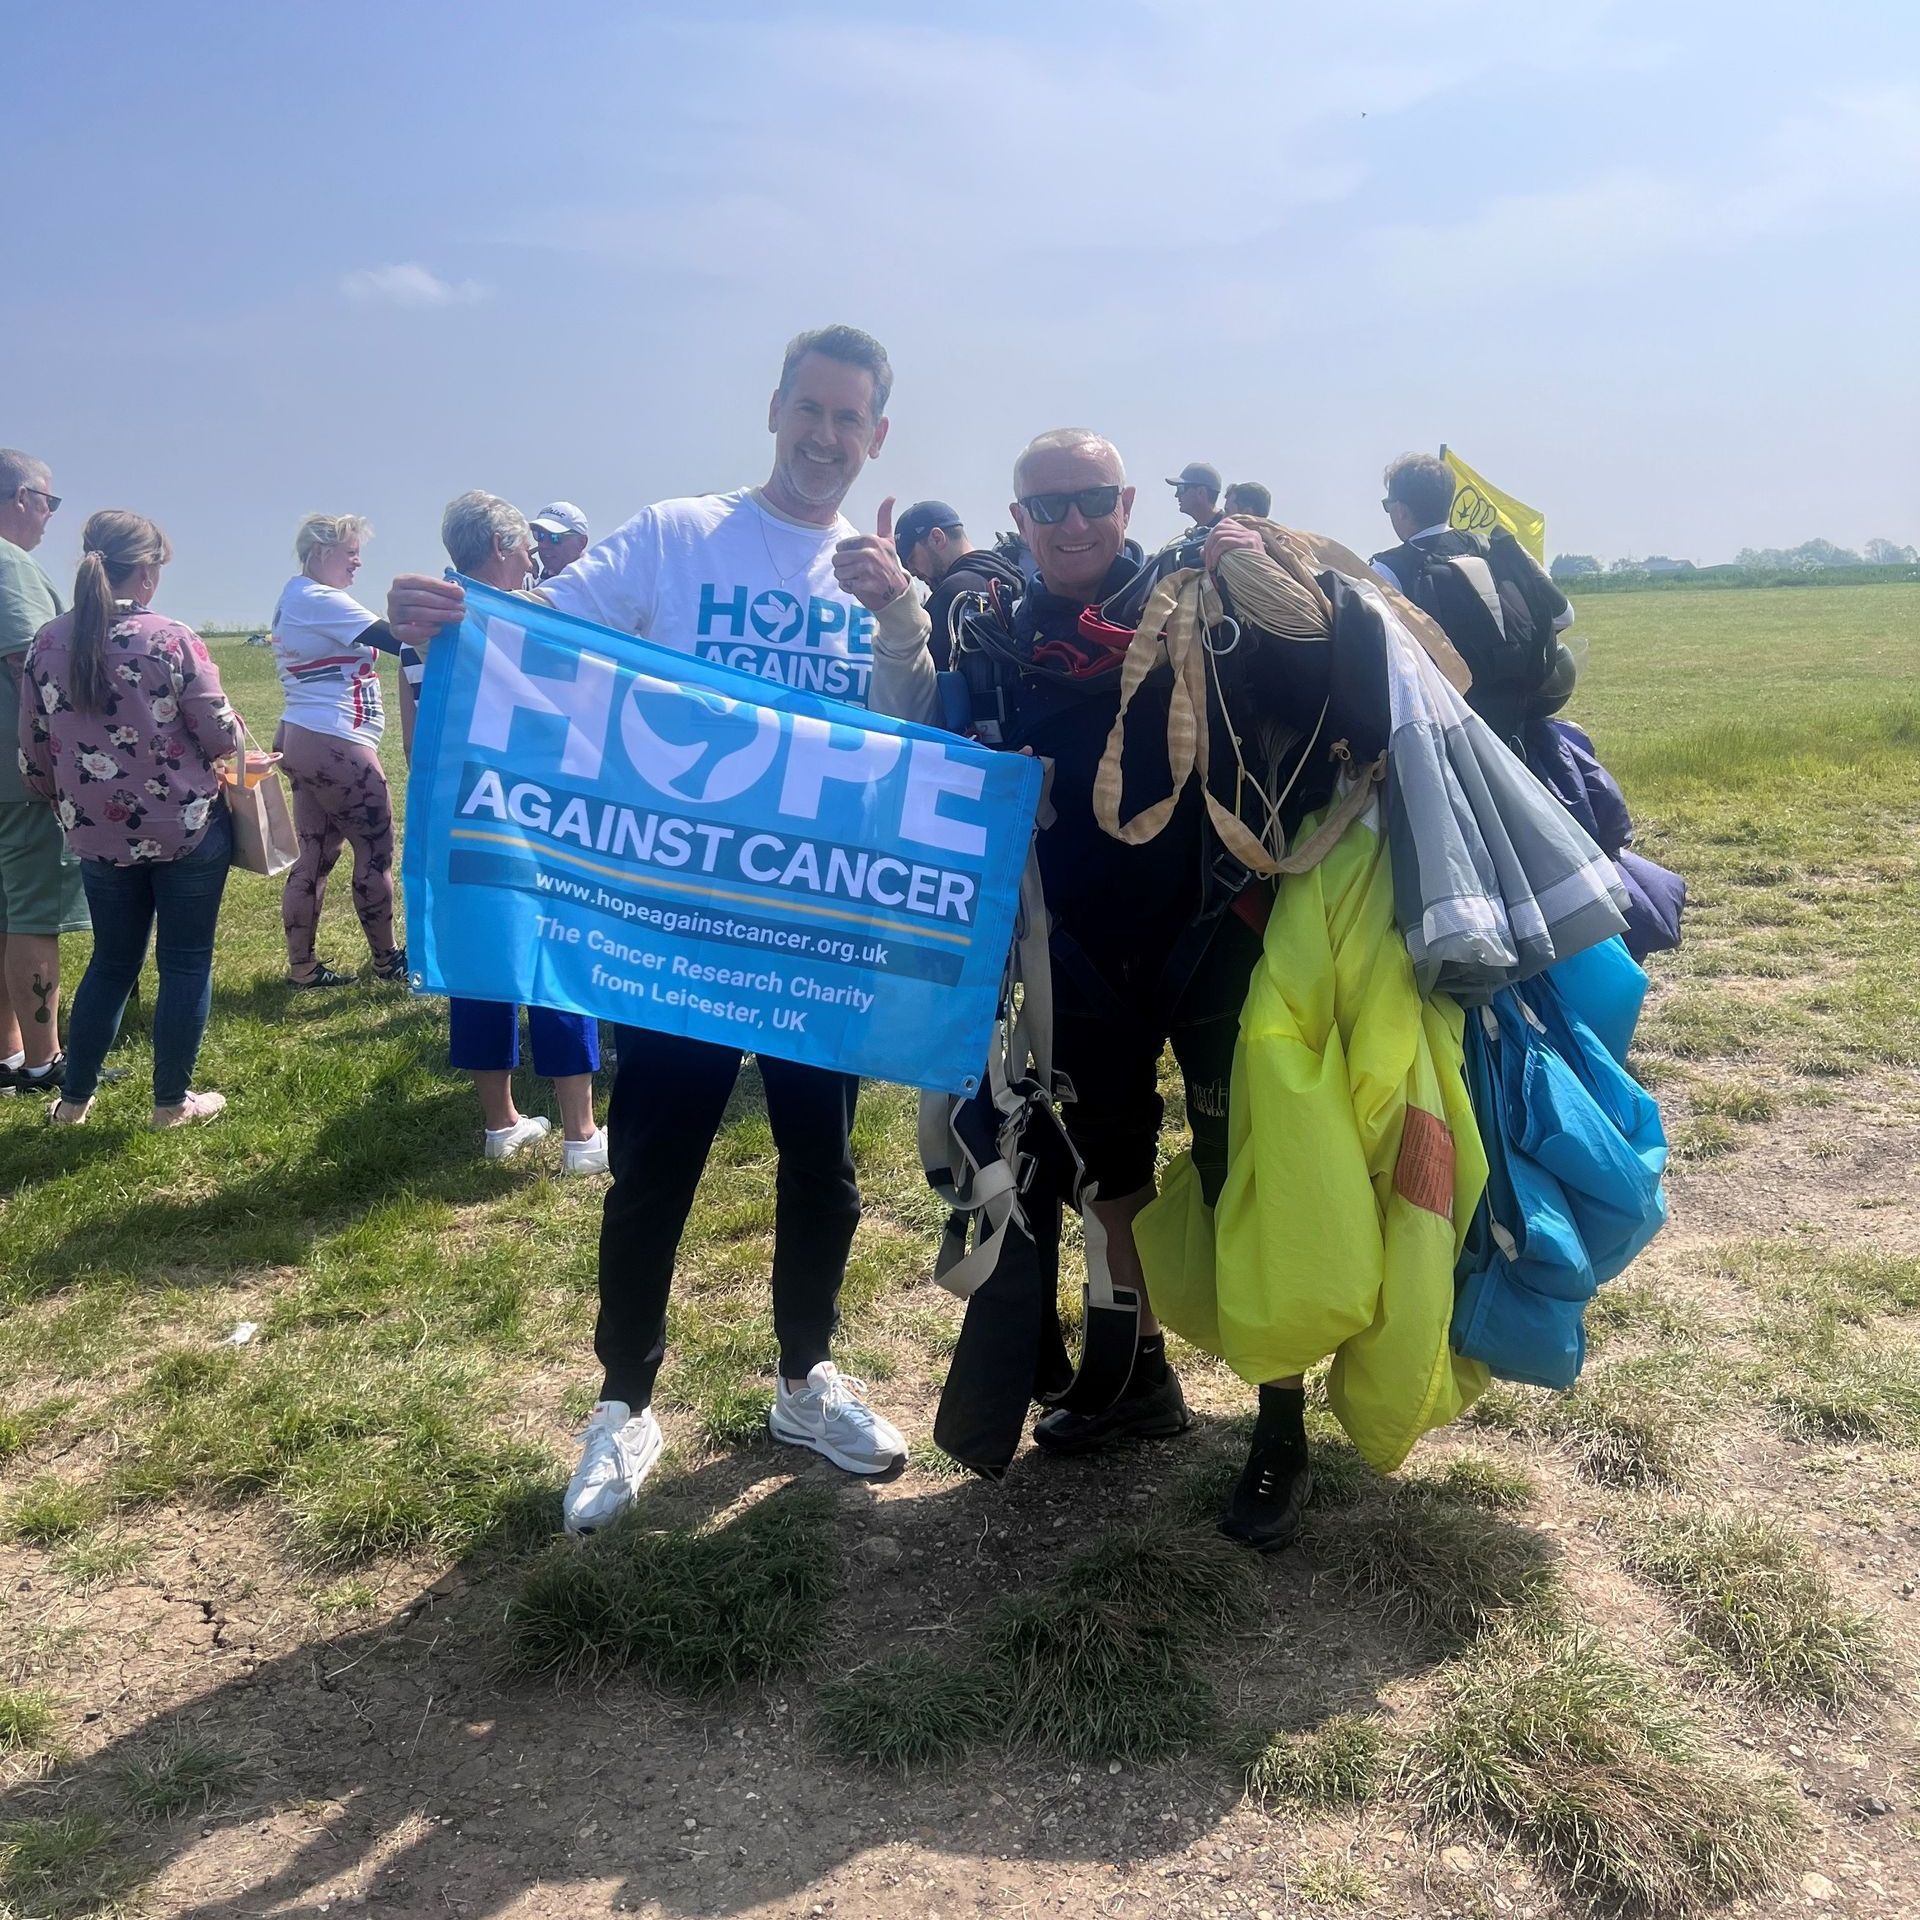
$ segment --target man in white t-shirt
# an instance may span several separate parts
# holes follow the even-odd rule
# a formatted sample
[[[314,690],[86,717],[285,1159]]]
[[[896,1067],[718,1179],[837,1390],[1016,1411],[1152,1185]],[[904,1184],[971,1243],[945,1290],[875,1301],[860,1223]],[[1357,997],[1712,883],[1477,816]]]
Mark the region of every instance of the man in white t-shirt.
[[[838,509],[866,462],[883,448],[892,370],[878,341],[848,326],[804,332],[789,345],[768,415],[775,462],[764,486],[648,506],[535,592],[555,608],[769,680],[865,704],[876,624],[919,609],[887,535],[888,501],[878,535],[859,535]],[[596,1350],[606,1376],[564,1504],[569,1531],[599,1529],[631,1501],[663,1446],[650,1403],[664,1348],[668,1296],[679,1239],[741,1063],[739,1050],[625,1026],[617,1031],[618,1071],[606,1123],[612,1179],[602,1217]],[[768,1423],[775,1438],[814,1449],[852,1473],[883,1473],[905,1457],[905,1442],[829,1360],[839,1290],[860,1208],[849,1141],[858,1079],[762,1056],[759,1063],[778,1160],[772,1291],[780,1375]],[[464,611],[459,586],[424,576],[401,576],[389,592],[389,621],[399,638],[421,644]]]

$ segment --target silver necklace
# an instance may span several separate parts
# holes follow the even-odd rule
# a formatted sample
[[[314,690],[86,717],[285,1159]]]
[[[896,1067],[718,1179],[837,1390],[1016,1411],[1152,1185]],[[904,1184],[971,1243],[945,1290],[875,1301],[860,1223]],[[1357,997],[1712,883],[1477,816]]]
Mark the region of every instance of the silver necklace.
[[[785,589],[789,581],[810,567],[817,556],[815,552],[806,553],[798,564],[783,573],[774,554],[767,528],[767,519],[775,517],[764,501],[762,488],[756,487],[750,490],[750,497],[757,510],[756,520],[770,568],[775,576],[775,587]],[[830,532],[831,528],[822,528],[821,533]]]

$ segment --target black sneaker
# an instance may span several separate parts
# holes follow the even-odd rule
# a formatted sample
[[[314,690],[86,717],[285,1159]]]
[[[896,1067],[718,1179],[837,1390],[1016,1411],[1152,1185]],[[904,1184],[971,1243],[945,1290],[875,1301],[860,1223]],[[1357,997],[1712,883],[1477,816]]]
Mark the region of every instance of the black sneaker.
[[[330,968],[323,963],[317,966],[313,974],[305,978],[289,977],[288,983],[293,989],[302,991],[328,989],[353,985],[353,977]]]
[[[1275,1442],[1257,1433],[1251,1453],[1218,1524],[1221,1533],[1265,1553],[1288,1545],[1297,1535],[1314,1485],[1310,1461],[1301,1443],[1290,1439]]]
[[[1166,1438],[1185,1432],[1193,1423],[1174,1370],[1168,1366],[1155,1386],[1140,1388],[1132,1386],[1110,1407],[1097,1414],[1081,1414],[1059,1407],[1039,1419],[1032,1434],[1037,1445],[1051,1454],[1067,1456],[1091,1452],[1125,1441]]]
[[[66,1056],[63,1052],[58,1054],[43,1068],[36,1070],[23,1066],[12,1071],[12,1090],[18,1093],[58,1093],[63,1085]]]
[[[372,971],[376,979],[385,982],[407,982],[409,973],[407,949],[403,946],[396,946],[385,959],[373,962]]]

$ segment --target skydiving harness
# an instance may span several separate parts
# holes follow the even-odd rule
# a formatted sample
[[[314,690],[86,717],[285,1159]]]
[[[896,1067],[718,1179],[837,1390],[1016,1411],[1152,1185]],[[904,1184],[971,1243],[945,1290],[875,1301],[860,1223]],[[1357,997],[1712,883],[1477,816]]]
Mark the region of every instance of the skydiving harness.
[[[1011,1461],[1030,1400],[1088,1415],[1106,1411],[1123,1393],[1133,1369],[1141,1296],[1113,1281],[1105,1234],[1090,1204],[1098,1198],[1058,1113],[1074,1090],[1054,1066],[1053,939],[1035,847],[1030,845],[1021,885],[1019,914],[986,1076],[973,1097],[922,1096],[918,1145],[929,1182],[951,1209],[934,1276],[970,1307],[936,1420],[936,1440],[961,1463],[995,1476]],[[1291,732],[1270,757],[1274,766],[1297,744],[1296,765],[1276,798],[1251,770],[1227,708],[1217,663],[1241,645],[1241,628],[1204,572],[1192,564],[1150,581],[1162,554],[1106,601],[1083,611],[1074,637],[1019,650],[1010,631],[1011,606],[1000,583],[957,598],[948,616],[954,671],[942,677],[946,711],[988,745],[1015,748],[1055,712],[1117,685],[1121,703],[1095,783],[1098,824],[1127,845],[1148,842],[1166,826],[1190,777],[1199,773],[1214,840],[1201,911],[1170,954],[1161,989],[1176,999],[1210,945],[1222,914],[1236,907],[1252,880],[1311,870],[1364,808],[1382,765],[1348,772],[1348,789],[1308,841],[1286,853],[1280,813],[1326,728],[1325,704],[1310,733]],[[1166,741],[1172,792],[1126,822],[1120,819],[1122,751],[1128,710],[1140,688],[1163,659],[1173,672]],[[1068,1357],[1056,1310],[1059,1207],[1079,1212],[1085,1245],[1084,1331],[1078,1364]],[[1236,762],[1236,803],[1251,797],[1261,824],[1257,834],[1209,788],[1209,685],[1226,718]],[[1273,619],[1283,637],[1329,639],[1331,618],[1322,595],[1319,609]],[[1106,615],[1148,587],[1131,631]],[[990,1330],[978,1317],[988,1304],[1005,1326]],[[1044,791],[1036,835],[1053,817]]]
[[[1106,1235],[1091,1205],[1098,1196],[1058,1114],[1074,1090],[1053,1063],[1054,1015],[1047,914],[1036,852],[1029,847],[1002,1005],[981,1090],[971,1097],[921,1095],[918,1144],[929,1183],[951,1210],[935,1263],[935,1279],[970,1308],[935,1423],[936,1439],[952,1456],[978,1471],[996,1476],[1012,1458],[1030,1401],[1084,1413],[1102,1412],[1122,1395],[1131,1372],[1141,1300],[1137,1290],[1115,1284],[1108,1259]],[[1078,1364],[1068,1356],[1057,1310],[1059,1209],[1066,1204],[1080,1213],[1084,1242],[1084,1332]],[[1023,1323],[999,1341],[975,1323],[981,1306]],[[990,1350],[970,1367],[963,1363],[970,1337]],[[988,1282],[996,1283],[995,1297],[974,1302]],[[1041,825],[1052,818],[1043,794]]]

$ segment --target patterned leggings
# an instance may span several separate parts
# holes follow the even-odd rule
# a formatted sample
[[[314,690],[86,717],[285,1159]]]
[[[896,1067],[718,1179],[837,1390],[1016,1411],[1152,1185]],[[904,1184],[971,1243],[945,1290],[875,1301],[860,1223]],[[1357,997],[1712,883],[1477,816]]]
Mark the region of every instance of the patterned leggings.
[[[393,824],[388,782],[375,750],[284,722],[276,742],[293,789],[293,816],[299,851],[286,882],[281,909],[290,967],[296,975],[308,973],[314,964],[315,937],[328,877],[345,842],[354,848],[353,900],[374,960],[383,961],[393,952]]]

